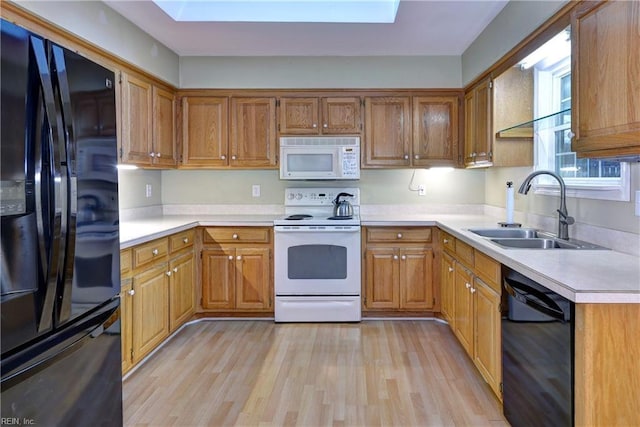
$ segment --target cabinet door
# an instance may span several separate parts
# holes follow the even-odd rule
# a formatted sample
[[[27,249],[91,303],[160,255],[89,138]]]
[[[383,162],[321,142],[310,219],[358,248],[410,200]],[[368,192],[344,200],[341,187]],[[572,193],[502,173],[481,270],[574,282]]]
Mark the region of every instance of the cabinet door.
[[[155,155],[153,159],[154,164],[166,166],[176,166],[175,143],[175,102],[173,93],[153,86],[153,151]]]
[[[365,304],[365,308],[372,309],[399,309],[399,289],[398,285],[399,269],[399,258],[397,249],[391,248],[367,248],[365,259],[366,265]]]
[[[133,277],[133,289],[135,293],[133,300],[133,341],[134,363],[139,361],[165,339],[169,333],[169,316],[168,309],[169,305],[168,290],[169,283],[168,266],[164,263]]]
[[[410,166],[411,119],[410,108],[411,101],[409,97],[366,97],[365,102],[365,131],[363,155],[363,167],[389,167]]]
[[[500,390],[501,374],[501,339],[500,332],[501,324],[500,301],[500,296],[486,284],[476,277],[474,284],[474,335],[475,339],[474,352],[474,363],[497,396],[501,396]]]
[[[231,98],[231,119],[230,166],[253,167],[273,167],[277,166],[276,155],[276,111],[275,98]]]
[[[123,73],[122,84],[122,147],[123,151],[122,156],[122,161],[126,163],[132,163],[144,165],[148,165],[152,163],[152,109],[152,89],[151,84],[146,81],[137,78]]]
[[[185,97],[182,101],[182,165],[187,167],[194,166],[226,166],[228,162],[228,99],[224,97]]]
[[[218,249],[213,250],[207,249],[202,251],[202,306],[206,309],[233,309],[235,305],[235,295],[234,291],[235,285],[235,251],[231,249],[230,250]]]
[[[459,264],[456,264],[455,271],[455,301],[454,306],[455,314],[454,331],[460,342],[470,356],[473,355],[473,307],[473,300],[471,291],[473,282],[472,274]]]
[[[280,99],[280,107],[279,130],[282,135],[288,134],[299,135],[316,135],[320,133],[319,120],[319,99],[315,97],[308,98],[300,97],[289,98],[285,97]]]
[[[321,130],[323,134],[361,134],[361,107],[360,98],[356,97],[328,97],[322,99],[322,128]]]
[[[455,166],[457,162],[459,138],[458,139],[459,120],[458,97],[413,97],[413,157],[412,161],[414,166]]]
[[[636,1],[613,1],[597,3],[586,3],[575,9],[572,18],[572,126],[575,136],[572,142],[572,150],[579,154],[593,152],[592,156],[640,154],[640,4]]]
[[[442,300],[441,309],[444,319],[448,321],[452,329],[455,329],[454,318],[454,307],[455,263],[452,257],[447,254],[443,254],[441,268],[441,296]]]
[[[236,253],[236,309],[241,310],[268,310],[271,306],[271,285],[270,248],[237,248]]]
[[[174,331],[190,318],[195,310],[194,287],[195,282],[194,279],[194,256],[191,251],[172,260],[169,265],[171,273],[170,288],[170,316],[169,320],[170,324],[170,331]]]
[[[133,311],[133,289],[131,279],[126,279],[122,281],[120,297],[121,325],[121,338],[122,360],[122,374],[126,373],[133,365],[133,342],[132,338],[133,326],[133,319],[132,315]]]
[[[433,273],[432,269],[433,263],[433,252],[431,249],[417,248],[402,248],[399,252],[400,256],[399,269],[400,308],[414,310],[424,310],[433,308],[434,304],[433,289]]]
[[[492,154],[492,144],[493,140],[492,133],[492,107],[493,103],[492,96],[492,81],[488,79],[475,86],[470,93],[465,94],[465,165],[469,167],[491,166]]]

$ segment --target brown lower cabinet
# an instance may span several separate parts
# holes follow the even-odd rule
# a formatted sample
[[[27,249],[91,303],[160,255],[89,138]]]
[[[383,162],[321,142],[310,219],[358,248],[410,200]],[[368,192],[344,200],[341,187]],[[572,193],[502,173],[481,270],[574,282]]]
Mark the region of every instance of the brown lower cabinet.
[[[203,246],[201,254],[202,288],[202,308],[207,311],[234,312],[273,312],[272,252],[271,227],[208,227],[203,230]]]
[[[363,311],[432,311],[435,303],[433,288],[433,267],[434,253],[431,244],[431,229],[427,227],[365,227],[364,232],[364,259],[365,257]]]
[[[122,277],[121,298],[122,370],[124,374],[140,361],[161,343],[174,331],[191,318],[195,310],[194,276],[193,230],[180,233],[126,249],[121,252],[121,273]]]

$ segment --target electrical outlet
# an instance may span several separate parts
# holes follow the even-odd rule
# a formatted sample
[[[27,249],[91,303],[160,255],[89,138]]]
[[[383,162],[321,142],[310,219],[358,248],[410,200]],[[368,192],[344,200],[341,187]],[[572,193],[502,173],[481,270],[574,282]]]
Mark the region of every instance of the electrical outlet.
[[[261,193],[261,186],[256,184],[255,184],[253,185],[252,186],[252,197],[260,197]]]
[[[151,198],[152,196],[152,185],[150,184],[146,184],[145,189],[145,194],[147,198]]]
[[[418,187],[418,195],[421,196],[425,196],[426,191],[425,186],[424,184],[419,184]]]
[[[635,192],[635,214],[636,216],[640,216],[640,190],[636,191]]]

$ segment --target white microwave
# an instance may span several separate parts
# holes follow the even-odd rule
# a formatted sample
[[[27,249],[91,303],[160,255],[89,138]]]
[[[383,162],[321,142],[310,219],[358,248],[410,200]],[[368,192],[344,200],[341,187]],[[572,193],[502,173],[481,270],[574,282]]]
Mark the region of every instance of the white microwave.
[[[358,180],[360,176],[360,137],[280,137],[280,179],[285,180]]]

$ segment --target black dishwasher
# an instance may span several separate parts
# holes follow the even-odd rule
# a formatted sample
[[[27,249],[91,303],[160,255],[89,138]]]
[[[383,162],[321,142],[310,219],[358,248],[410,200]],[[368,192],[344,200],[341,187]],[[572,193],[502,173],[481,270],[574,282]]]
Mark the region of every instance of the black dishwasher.
[[[503,411],[506,418],[513,427],[536,426],[574,426],[574,303],[528,278],[506,267],[503,271],[503,289],[508,297],[508,310],[502,318]]]

